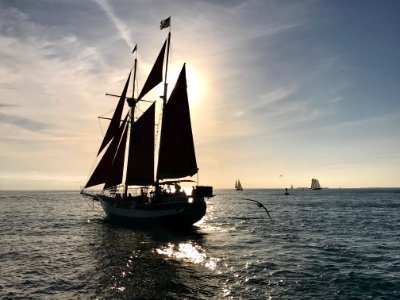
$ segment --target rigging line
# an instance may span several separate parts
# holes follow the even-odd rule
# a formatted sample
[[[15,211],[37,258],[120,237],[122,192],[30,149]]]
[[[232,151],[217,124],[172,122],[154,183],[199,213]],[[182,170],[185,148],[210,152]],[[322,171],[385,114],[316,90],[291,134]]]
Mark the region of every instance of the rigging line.
[[[103,138],[104,138],[105,135],[103,129],[101,125],[100,119],[108,119],[104,117],[102,116],[104,116],[111,113],[112,112],[114,111],[112,110],[111,110],[107,112],[102,115],[99,116],[98,119],[99,124]],[[111,119],[111,118],[109,119],[110,121]]]
[[[103,137],[104,139],[104,134],[103,129],[101,125],[100,118],[101,118],[103,117],[98,117],[98,120],[101,131]]]
[[[82,191],[86,188],[86,185],[90,179],[94,171],[96,166],[97,166],[96,162],[99,162],[98,156],[96,156],[93,161],[91,167],[90,171],[85,184],[85,187],[81,188],[81,192]],[[103,148],[103,150],[102,153],[104,150]]]
[[[99,214],[100,215],[102,215],[102,211],[96,206],[96,210],[94,204],[95,200],[91,200],[93,201],[93,205],[90,204],[88,199],[86,197],[82,197],[86,200],[85,201],[89,206],[92,210],[93,211]]]

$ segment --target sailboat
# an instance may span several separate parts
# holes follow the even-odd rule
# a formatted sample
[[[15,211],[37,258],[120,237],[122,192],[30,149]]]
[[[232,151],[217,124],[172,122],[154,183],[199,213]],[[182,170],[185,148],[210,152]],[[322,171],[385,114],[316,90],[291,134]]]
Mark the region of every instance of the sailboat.
[[[320,190],[323,188],[320,185],[319,181],[317,179],[313,178],[312,177],[311,185],[310,189],[313,190]]]
[[[239,179],[237,181],[236,179],[235,185],[235,189],[238,191],[242,191],[243,189],[243,188]]]
[[[195,175],[199,171],[196,158],[190,116],[186,79],[186,67],[184,63],[176,83],[167,101],[167,86],[168,61],[171,36],[171,29],[169,33],[139,95],[135,97],[135,87],[137,63],[137,55],[134,61],[132,96],[128,98],[127,94],[131,79],[132,71],[130,71],[121,95],[111,95],[119,98],[116,108],[98,152],[99,161],[81,192],[84,197],[100,203],[107,216],[112,220],[127,221],[132,225],[145,225],[190,226],[202,219],[206,213],[206,204],[205,199],[213,196],[212,186],[201,186],[193,180],[187,178]],[[161,131],[158,140],[155,134],[156,128],[155,115],[157,101],[143,100],[144,96],[164,80],[164,89],[161,106]],[[141,106],[147,103],[148,108],[137,117],[139,102]],[[161,22],[160,30],[170,26],[170,18]],[[103,185],[100,192],[91,192],[88,188]],[[180,186],[188,181],[193,187],[188,190]],[[126,103],[130,111],[123,117],[123,111]],[[166,58],[165,69],[163,79],[164,58]]]

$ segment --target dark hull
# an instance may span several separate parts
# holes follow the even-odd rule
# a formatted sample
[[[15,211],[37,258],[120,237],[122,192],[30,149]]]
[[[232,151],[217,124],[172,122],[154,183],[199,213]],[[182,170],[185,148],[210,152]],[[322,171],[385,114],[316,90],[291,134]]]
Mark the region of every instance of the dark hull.
[[[134,207],[121,207],[112,204],[113,198],[102,195],[98,195],[97,197],[109,219],[112,221],[124,223],[131,226],[145,227],[152,226],[183,227],[189,227],[203,218],[206,213],[206,203],[203,197],[195,197],[191,203],[187,201],[178,201],[169,203],[167,202],[162,202],[154,204],[149,204],[149,203],[138,205]],[[182,198],[186,200],[188,198]]]

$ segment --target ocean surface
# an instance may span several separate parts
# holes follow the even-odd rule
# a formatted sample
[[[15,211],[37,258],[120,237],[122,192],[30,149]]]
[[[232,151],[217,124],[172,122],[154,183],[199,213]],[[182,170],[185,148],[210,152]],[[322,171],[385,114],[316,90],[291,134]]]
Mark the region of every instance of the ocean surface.
[[[128,228],[108,222],[100,208],[81,198],[78,192],[18,192],[0,191],[0,299],[325,299],[400,299],[400,189],[326,189],[319,191],[293,189],[287,197],[282,190],[255,189],[238,192],[231,190],[215,190],[216,196],[208,201],[208,211],[205,218],[190,231],[178,233],[167,230],[143,230]],[[249,198],[262,202],[270,212],[272,219],[253,202],[243,200]]]

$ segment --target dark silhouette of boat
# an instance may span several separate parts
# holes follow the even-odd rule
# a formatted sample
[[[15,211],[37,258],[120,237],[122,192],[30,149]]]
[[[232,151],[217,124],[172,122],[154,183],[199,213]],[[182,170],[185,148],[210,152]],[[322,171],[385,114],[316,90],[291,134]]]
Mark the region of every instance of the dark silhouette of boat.
[[[127,96],[132,74],[131,69],[121,95],[115,95],[119,100],[102,143],[98,152],[99,161],[85,186],[81,191],[82,196],[99,202],[107,215],[113,220],[126,221],[133,225],[159,224],[184,227],[192,225],[202,219],[206,212],[206,205],[205,198],[213,196],[212,186],[201,186],[193,180],[188,178],[198,173],[190,116],[186,78],[186,68],[184,64],[168,100],[167,99],[167,86],[168,61],[171,38],[171,29],[164,43],[152,69],[139,95],[135,96],[137,57],[134,61],[132,97]],[[157,101],[149,101],[142,98],[164,80],[164,92],[162,96],[161,111],[161,131],[158,143],[155,134],[155,115]],[[159,29],[170,28],[170,18],[162,21]],[[102,191],[98,193],[90,192],[89,188],[103,184]],[[142,114],[138,116],[138,104],[148,106]],[[127,102],[129,111],[124,118],[122,113]],[[180,186],[188,182],[193,186],[189,189],[184,189]],[[165,65],[165,77],[162,76]],[[133,50],[137,54],[137,47]],[[159,145],[157,150],[155,144]],[[157,167],[155,172],[155,162]]]

